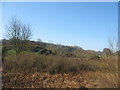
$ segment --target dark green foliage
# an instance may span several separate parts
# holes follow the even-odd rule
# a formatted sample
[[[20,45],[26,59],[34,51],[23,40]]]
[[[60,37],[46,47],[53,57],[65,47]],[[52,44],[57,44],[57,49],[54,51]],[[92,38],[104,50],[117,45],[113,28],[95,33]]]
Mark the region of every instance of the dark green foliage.
[[[31,51],[35,52],[38,52],[42,49],[44,48],[38,46],[36,47]]]
[[[39,52],[39,54],[43,54],[47,55],[52,54],[52,51],[50,50],[45,49],[41,49]]]
[[[43,49],[39,51],[39,54],[43,54],[47,53],[47,49]]]
[[[52,54],[52,51],[51,50],[47,50],[45,54],[48,55]]]

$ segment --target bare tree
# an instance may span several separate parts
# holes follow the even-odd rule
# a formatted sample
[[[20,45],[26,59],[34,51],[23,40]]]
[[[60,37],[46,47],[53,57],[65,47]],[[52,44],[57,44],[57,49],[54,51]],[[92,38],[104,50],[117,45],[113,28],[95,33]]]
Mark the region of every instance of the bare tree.
[[[23,50],[23,48],[27,42],[31,39],[32,34],[30,25],[28,24],[29,25],[23,24],[22,24],[20,20],[18,18],[15,17],[11,18],[11,19],[9,23],[9,25],[7,25],[8,37],[12,44],[16,52],[16,54],[17,54]]]
[[[118,42],[119,41],[115,40],[114,36],[111,40],[109,37],[108,42],[109,48],[113,53],[117,51]]]
[[[31,38],[32,34],[30,24],[26,25],[27,24],[24,24],[20,27],[22,27],[21,31],[22,39],[21,37],[22,44],[21,42],[22,46],[23,47],[21,47],[24,51],[28,43]]]

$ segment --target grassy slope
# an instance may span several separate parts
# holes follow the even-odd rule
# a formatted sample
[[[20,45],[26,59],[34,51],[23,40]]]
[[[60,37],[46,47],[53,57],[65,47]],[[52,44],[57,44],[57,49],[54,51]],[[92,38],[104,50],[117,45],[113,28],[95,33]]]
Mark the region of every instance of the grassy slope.
[[[57,52],[57,55],[48,55],[40,54],[37,52],[22,52],[16,57],[14,50],[10,50],[5,54],[3,66],[3,87],[30,87],[57,88],[61,87],[62,88],[72,87],[73,88],[80,88],[84,87],[89,88],[112,88],[117,87],[118,76],[117,75],[117,56],[114,56],[114,55],[106,57],[107,56],[102,56],[101,60],[97,60],[97,58],[93,57],[98,53],[94,51],[89,51],[81,50],[83,49],[77,47],[75,48],[68,47],[60,45],[46,44],[48,45],[42,43],[43,46],[42,47],[46,48],[55,52]],[[74,56],[70,57],[63,55],[70,52],[71,51]],[[36,47],[41,45],[34,45]]]

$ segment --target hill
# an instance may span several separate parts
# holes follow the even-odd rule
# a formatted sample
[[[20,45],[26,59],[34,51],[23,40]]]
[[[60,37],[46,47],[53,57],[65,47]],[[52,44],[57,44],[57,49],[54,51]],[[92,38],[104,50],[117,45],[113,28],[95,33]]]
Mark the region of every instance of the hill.
[[[42,42],[30,41],[28,43],[19,54],[16,54],[14,47],[11,43],[10,40],[2,40],[3,45],[2,48],[2,62],[3,74],[2,72],[3,80],[3,87],[6,88],[57,88],[116,88],[118,87],[117,82],[118,78],[117,73],[117,54],[115,53],[111,53],[111,51],[107,48],[105,48],[102,52],[91,50],[85,50],[80,47],[74,46],[57,45],[55,44]]]

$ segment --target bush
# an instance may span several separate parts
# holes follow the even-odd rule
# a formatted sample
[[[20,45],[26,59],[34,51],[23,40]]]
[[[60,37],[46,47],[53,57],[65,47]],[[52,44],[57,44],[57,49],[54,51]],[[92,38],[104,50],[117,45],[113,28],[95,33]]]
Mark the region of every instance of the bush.
[[[45,55],[40,55],[38,56],[37,54],[35,62],[33,63],[33,67],[40,69],[46,69],[47,67],[47,60]]]
[[[15,50],[8,50],[6,53],[7,56],[12,56],[16,55],[16,54]]]
[[[36,60],[36,54],[30,53],[26,52],[28,53],[24,52],[22,52],[17,56],[7,56],[6,55],[5,60],[3,64],[4,71],[18,70],[25,70],[23,71],[28,70],[32,69],[33,65],[33,64]]]
[[[38,52],[42,49],[44,48],[40,47],[37,47],[39,46],[35,47],[32,51],[34,52]]]
[[[39,52],[39,54],[43,54],[47,55],[52,54],[52,51],[50,50],[45,49],[41,49]]]
[[[43,49],[39,51],[39,54],[45,54],[47,51],[47,49]]]
[[[5,62],[3,63],[3,67],[4,71],[18,70],[21,71],[31,71],[33,67],[34,68],[37,68],[37,70],[42,71],[46,71],[50,73],[63,73],[67,72],[66,73],[72,72],[89,71],[103,70],[108,70],[108,68],[110,67],[106,66],[106,63],[111,63],[111,65],[114,69],[114,67],[111,62],[111,61],[106,60],[106,62],[105,64],[103,61],[89,60],[74,59],[66,57],[57,56],[49,55],[47,56],[43,54],[39,54],[27,52],[23,51],[25,52],[21,52],[17,57],[13,55],[14,56],[6,56],[5,58]]]
[[[26,71],[27,70],[31,70],[33,68],[37,68],[39,70],[45,70],[50,73],[62,73],[67,72],[65,73],[70,72],[80,72],[82,70],[91,70],[93,69],[88,69],[92,67],[88,64],[85,64],[85,63],[78,60],[74,60],[63,57],[57,56],[47,55],[49,56],[43,55],[39,55],[31,53],[27,53],[23,52],[21,53],[16,57],[14,55],[14,57],[12,56],[8,56],[4,59],[6,59],[4,63],[3,64],[3,65],[5,69],[3,70],[11,70],[15,68],[17,71],[17,69]]]
[[[65,61],[67,59],[62,58],[59,56],[50,56],[48,57],[50,61],[48,63],[49,68],[48,66],[48,72],[53,73],[57,73],[64,72],[65,64],[66,64]]]
[[[3,64],[3,72],[11,71],[12,70],[16,68],[16,57],[14,56],[9,56],[5,57],[5,60]]]

